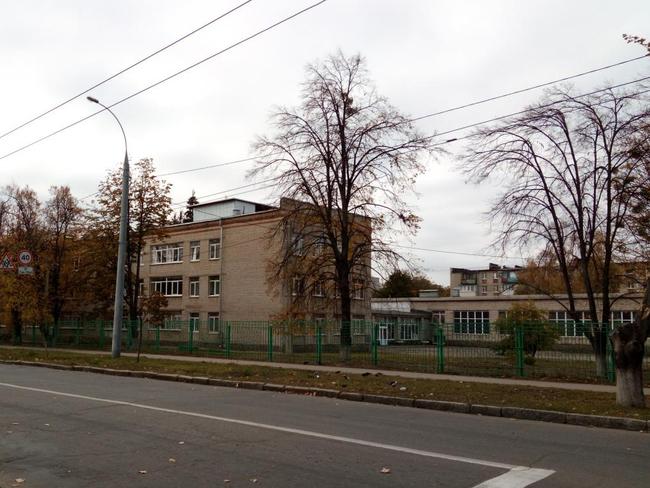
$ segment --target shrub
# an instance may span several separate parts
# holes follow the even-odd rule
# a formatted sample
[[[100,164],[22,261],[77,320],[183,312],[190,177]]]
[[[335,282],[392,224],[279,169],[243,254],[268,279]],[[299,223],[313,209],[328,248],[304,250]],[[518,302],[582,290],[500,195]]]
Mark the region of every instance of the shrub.
[[[559,329],[545,319],[545,313],[530,302],[519,304],[513,304],[506,317],[500,317],[494,325],[499,333],[507,336],[497,344],[494,349],[501,354],[506,354],[515,350],[516,345],[515,330],[523,330],[523,349],[526,356],[533,359],[538,351],[551,348],[560,337]]]

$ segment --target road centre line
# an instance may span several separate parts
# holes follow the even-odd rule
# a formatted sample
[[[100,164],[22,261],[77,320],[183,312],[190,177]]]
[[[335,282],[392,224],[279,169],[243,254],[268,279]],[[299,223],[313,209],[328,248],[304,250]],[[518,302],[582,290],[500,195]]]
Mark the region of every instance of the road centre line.
[[[549,476],[556,471],[539,469],[502,463],[411,448],[322,433],[311,431],[218,416],[130,402],[57,391],[0,382],[0,386],[10,388],[110,404],[205,419],[304,436],[362,446],[451,461],[507,470],[504,474],[481,483],[473,488],[523,488],[533,483]]]

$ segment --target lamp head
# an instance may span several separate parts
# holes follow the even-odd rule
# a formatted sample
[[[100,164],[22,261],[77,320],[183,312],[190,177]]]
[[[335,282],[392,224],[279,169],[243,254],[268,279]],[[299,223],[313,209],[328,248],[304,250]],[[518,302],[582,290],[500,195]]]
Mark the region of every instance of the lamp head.
[[[99,103],[99,100],[93,97],[89,96],[86,97],[88,101],[95,103]]]

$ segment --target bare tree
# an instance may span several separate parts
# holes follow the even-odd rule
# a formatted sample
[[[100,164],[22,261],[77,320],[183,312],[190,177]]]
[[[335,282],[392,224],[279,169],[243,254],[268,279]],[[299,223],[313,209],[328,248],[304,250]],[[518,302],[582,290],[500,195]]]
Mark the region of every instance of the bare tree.
[[[279,108],[271,118],[277,132],[271,137],[259,137],[254,145],[255,152],[261,155],[251,176],[275,175],[279,194],[284,195],[283,217],[273,236],[283,243],[281,255],[272,265],[270,280],[293,280],[295,297],[312,295],[309,290],[325,287],[340,306],[341,325],[341,359],[349,360],[351,348],[352,294],[367,286],[371,268],[375,266],[394,266],[400,257],[388,244],[388,237],[396,224],[402,234],[412,234],[417,230],[420,219],[408,208],[404,198],[412,191],[415,177],[424,170],[418,159],[419,153],[431,150],[430,139],[421,136],[407,119],[377,93],[368,76],[364,60],[358,55],[346,57],[340,52],[323,61],[307,67],[307,78],[303,85],[301,105],[295,109]]]
[[[544,248],[557,264],[568,299],[568,312],[575,321],[581,321],[576,305],[576,292],[572,272],[574,265],[578,269],[582,287],[587,296],[590,324],[584,330],[595,354],[598,374],[606,375],[606,350],[612,303],[618,292],[613,287],[615,263],[627,260],[625,243],[632,202],[641,187],[639,155],[630,150],[630,143],[640,138],[650,112],[642,93],[616,91],[609,89],[586,96],[574,97],[569,90],[556,90],[550,93],[547,100],[497,126],[481,129],[474,134],[471,148],[464,159],[464,169],[474,182],[498,175],[503,190],[487,215],[500,228],[496,243],[504,248],[512,244],[525,248],[532,246]],[[624,374],[618,381],[626,381]]]

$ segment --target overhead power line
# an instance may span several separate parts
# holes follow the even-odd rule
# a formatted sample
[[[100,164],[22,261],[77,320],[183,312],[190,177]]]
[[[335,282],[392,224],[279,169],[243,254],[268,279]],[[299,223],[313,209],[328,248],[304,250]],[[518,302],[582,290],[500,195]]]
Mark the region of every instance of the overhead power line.
[[[232,188],[213,193],[200,196],[196,196],[197,199],[201,199],[205,198],[224,194],[228,194],[233,191],[258,185],[270,182],[279,179],[278,177],[273,177],[275,178],[271,178]],[[171,207],[180,207],[185,206],[187,202],[182,201],[172,203]],[[276,185],[271,185],[260,188],[254,188],[250,190],[246,192],[250,192],[268,188]]]
[[[233,8],[168,44],[130,65],[79,93],[69,98],[47,110],[39,114],[8,131],[0,135],[1,139],[36,121],[62,107],[66,105],[70,102],[88,93],[94,89],[99,87],[139,65],[177,44],[198,32],[220,20],[254,0],[246,0]]]
[[[506,114],[493,118],[462,126],[451,129],[428,136],[428,139],[450,134],[489,123],[501,120],[528,112],[533,109],[528,108],[523,110]],[[243,163],[253,161],[260,158],[260,156],[252,156],[252,157],[208,165],[160,174],[156,176],[166,176],[189,173],[219,167]],[[645,81],[650,80],[650,76],[607,87],[590,92],[578,95],[572,98],[580,98],[599,93],[605,91]],[[464,136],[443,141],[438,144],[445,144],[462,140],[468,137]],[[548,104],[535,107],[534,109],[542,108],[554,105],[560,102],[552,102]],[[644,90],[634,95],[640,95],[649,91]]]
[[[576,74],[524,88],[472,102],[466,104],[453,107],[443,110],[427,114],[410,119],[411,122],[417,121],[456,111],[462,109],[509,97],[514,95],[549,86],[566,81],[584,76],[616,67],[642,59],[650,57],[650,53],[645,55],[640,56],[605,66],[586,71]]]
[[[251,157],[227,162],[213,164],[200,167],[170,172],[160,174],[156,175],[160,177],[175,175],[192,172],[208,169],[236,164],[246,162],[253,161],[259,158],[256,156]]]
[[[503,115],[489,119],[455,128],[427,136],[431,139],[486,124],[498,121],[528,112],[534,109],[545,108],[560,103],[556,101],[543,105]],[[155,175],[160,177],[187,173],[236,164],[253,161],[259,158],[259,156],[255,156],[221,163],[220,163],[171,172]],[[586,93],[578,95],[572,98],[580,98],[613,89],[618,88],[643,81],[650,80],[650,77],[645,77],[633,81],[627,82]],[[469,135],[449,139],[437,143],[436,146],[468,139]],[[95,193],[82,197],[78,200],[84,200],[93,197],[99,193]],[[636,96],[650,92],[650,89],[643,90],[634,94]],[[225,191],[207,195],[199,198],[225,193]],[[260,183],[260,182],[251,184],[251,185]]]
[[[501,259],[508,259],[527,260],[523,257],[518,257],[498,255],[494,255],[479,253],[465,252],[442,250],[436,249],[424,248],[392,244],[393,247],[396,247],[410,250],[430,252],[446,254],[457,255],[473,256],[480,257],[487,257]]]
[[[535,85],[488,98],[453,107],[440,111],[408,119],[412,122],[444,114],[496,100],[535,89],[608,69],[649,57],[650,55],[644,55],[601,67],[540,84]],[[326,1],[322,1],[312,5],[303,10],[298,12],[267,28],[226,48],[195,64],[114,103],[108,106],[111,108],[178,75],[250,39],[308,10],[313,8]],[[17,153],[89,119],[105,110],[102,109],[72,123],[0,157],[0,160]],[[256,159],[252,157],[225,163],[222,163],[162,174],[158,176],[179,174],[249,161]],[[80,93],[77,97],[88,92],[92,89]]]
[[[562,101],[555,101],[535,106],[511,113],[499,116],[489,119],[433,134],[427,138],[434,138],[486,124],[499,121],[535,110],[546,108],[559,104]],[[582,98],[618,88],[650,80],[650,76],[623,83],[621,83],[571,97],[577,99]],[[650,92],[650,88],[633,94],[634,96],[638,96]],[[466,136],[455,139],[459,140],[467,138],[469,136]]]
[[[10,152],[0,156],[0,160],[4,159],[35,145],[85,121],[101,113],[109,108],[112,108],[172,79],[196,67],[257,37],[328,1],[326,0],[321,0],[313,4],[286,17],[281,20],[242,39],[213,54],[194,63],[152,84],[107,106],[91,114],[33,141]]]
[[[428,138],[434,138],[475,127],[525,113],[533,109],[528,108],[521,111],[516,112],[459,127],[428,136]],[[259,158],[253,155],[253,157],[236,160],[228,162],[210,165],[173,172],[164,173],[156,176],[165,176],[193,172],[211,168],[241,163],[251,161]],[[608,90],[647,80],[650,80],[650,76],[641,79],[612,86],[576,96],[573,98],[580,98]],[[452,138],[435,144],[437,146],[459,141],[470,138],[470,134],[456,138]],[[551,103],[534,107],[537,109],[551,106],[560,102],[551,102]],[[199,197],[201,198],[226,193],[231,190],[227,190]],[[93,197],[99,193],[95,193],[79,198],[79,200],[84,200]],[[636,96],[650,92],[650,89],[643,90],[634,94]],[[244,187],[262,183],[261,181],[250,185],[244,185]]]

